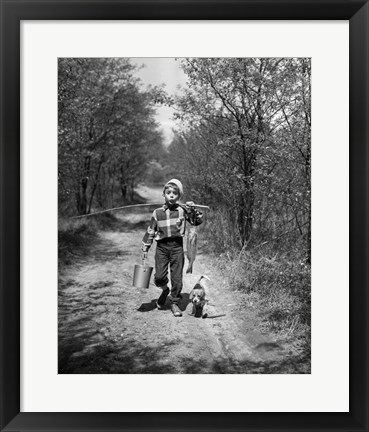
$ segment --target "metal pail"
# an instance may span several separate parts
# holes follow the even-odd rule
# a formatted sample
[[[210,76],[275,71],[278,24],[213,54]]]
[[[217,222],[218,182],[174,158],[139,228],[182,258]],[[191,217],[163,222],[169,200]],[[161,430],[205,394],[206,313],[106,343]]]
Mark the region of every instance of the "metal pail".
[[[150,279],[153,269],[154,268],[147,265],[141,265],[137,264],[134,266],[133,285],[134,287],[139,288],[147,288],[149,287]]]

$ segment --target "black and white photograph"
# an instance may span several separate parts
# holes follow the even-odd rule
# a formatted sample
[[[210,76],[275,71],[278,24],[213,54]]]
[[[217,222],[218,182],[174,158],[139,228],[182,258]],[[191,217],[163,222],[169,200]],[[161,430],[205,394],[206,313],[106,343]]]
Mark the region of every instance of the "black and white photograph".
[[[368,178],[368,89],[369,0],[281,2],[172,1],[30,0],[23,2],[4,1],[0,11],[2,30],[0,85],[2,241],[1,266],[1,410],[0,430],[112,430],[240,430],[344,430],[367,431],[367,344]]]
[[[181,58],[105,57],[58,57],[58,374],[311,374],[311,59],[307,57]]]

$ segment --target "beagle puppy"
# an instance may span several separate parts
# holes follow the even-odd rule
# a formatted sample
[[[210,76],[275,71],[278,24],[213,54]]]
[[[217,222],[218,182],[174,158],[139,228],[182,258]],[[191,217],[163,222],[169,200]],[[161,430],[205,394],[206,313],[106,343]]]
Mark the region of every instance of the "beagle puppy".
[[[207,301],[205,288],[206,286],[206,281],[209,281],[209,278],[206,276],[201,276],[199,280],[195,285],[191,291],[189,295],[189,299],[192,304],[192,312],[189,314],[196,317],[200,316],[205,319],[208,315],[207,306],[208,299]]]

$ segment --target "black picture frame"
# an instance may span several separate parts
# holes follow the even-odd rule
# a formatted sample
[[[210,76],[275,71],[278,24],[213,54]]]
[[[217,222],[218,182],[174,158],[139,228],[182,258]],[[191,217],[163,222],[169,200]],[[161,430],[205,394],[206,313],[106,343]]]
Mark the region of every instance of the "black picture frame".
[[[368,431],[368,273],[366,269],[368,262],[368,137],[368,107],[369,70],[368,61],[369,6],[367,1],[351,0],[199,0],[195,1],[187,0],[117,0],[113,1],[93,0],[62,1],[58,0],[0,0],[1,26],[1,156],[1,214],[0,218],[1,234],[0,270],[1,280],[0,349],[1,367],[0,398],[1,410],[0,431],[110,431],[127,430],[162,431],[168,430],[197,431],[309,430]],[[350,44],[350,119],[350,304],[350,411],[346,413],[101,413],[20,413],[20,238],[20,68],[20,20],[97,20],[139,19],[144,20],[161,19],[284,20],[292,19],[311,20],[349,20]],[[172,389],[168,388],[168,397],[176,397]]]

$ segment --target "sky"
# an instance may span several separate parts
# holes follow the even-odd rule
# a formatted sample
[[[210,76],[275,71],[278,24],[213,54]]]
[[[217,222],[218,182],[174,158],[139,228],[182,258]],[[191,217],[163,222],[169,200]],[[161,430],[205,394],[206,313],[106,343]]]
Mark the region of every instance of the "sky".
[[[186,84],[186,76],[180,68],[179,65],[179,60],[175,60],[174,58],[132,58],[132,63],[140,65],[144,64],[146,66],[140,70],[136,75],[142,80],[144,84],[156,86],[155,85],[165,84],[165,88],[168,93],[173,94],[179,92],[178,86],[184,87]],[[163,131],[166,145],[170,143],[172,136],[172,128],[175,127],[175,123],[172,117],[174,112],[172,108],[168,107],[158,107],[157,112],[156,119],[161,125],[160,129]]]

